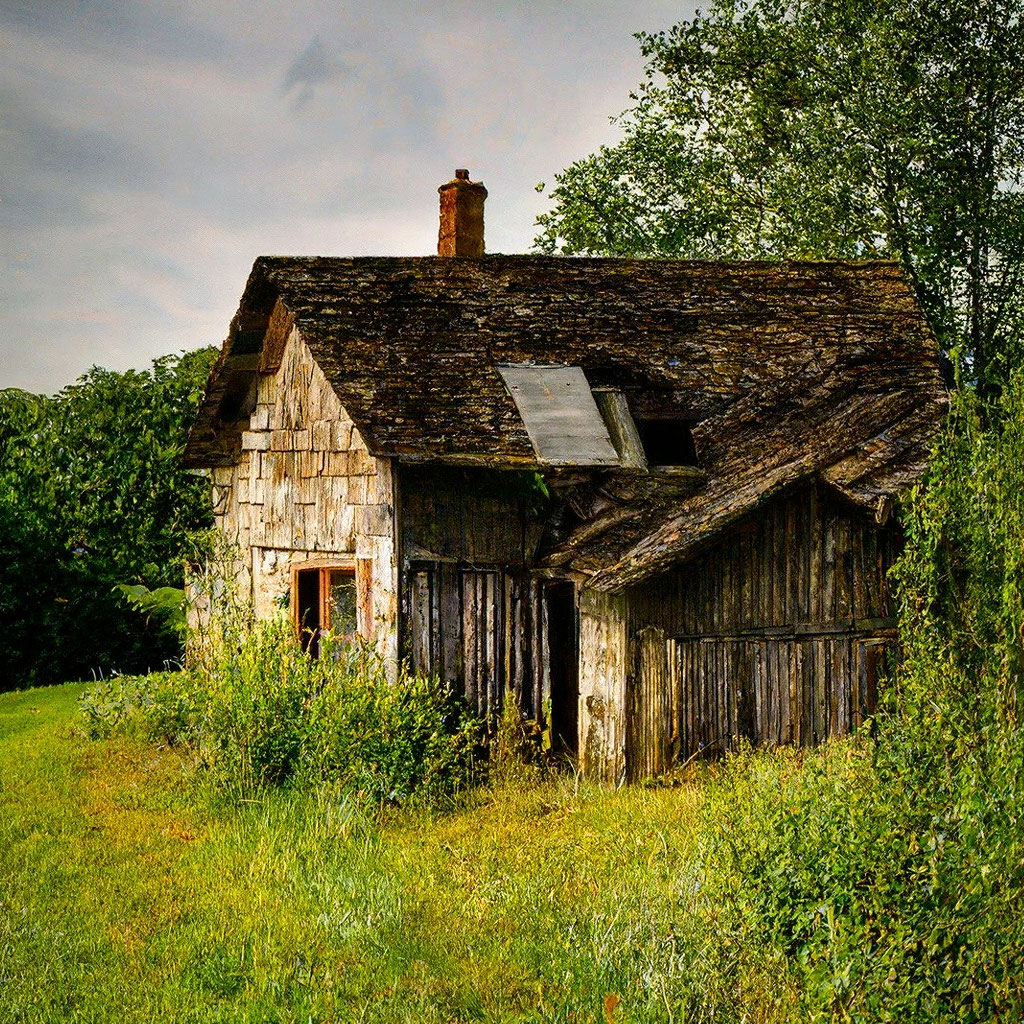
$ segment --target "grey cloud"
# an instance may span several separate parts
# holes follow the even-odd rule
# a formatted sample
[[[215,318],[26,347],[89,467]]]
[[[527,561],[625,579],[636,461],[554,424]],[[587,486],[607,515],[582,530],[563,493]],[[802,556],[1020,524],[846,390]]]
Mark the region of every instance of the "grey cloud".
[[[320,36],[315,34],[309,44],[293,60],[284,77],[282,84],[282,94],[291,99],[293,109],[297,111],[306,107],[318,88],[343,76],[347,70],[340,62],[329,54]]]
[[[0,0],[0,386],[59,387],[88,365],[140,366],[161,353],[217,341],[223,334],[254,256],[259,252],[428,253],[436,239],[436,186],[458,166],[468,166],[489,185],[488,247],[513,253],[529,246],[541,201],[532,186],[607,139],[607,117],[622,109],[640,76],[641,62],[631,30],[665,27],[688,10],[690,0],[454,0],[441,19],[435,5],[397,0],[362,5],[346,0],[247,0]]]
[[[225,58],[231,49],[229,37],[202,29],[191,20],[182,19],[169,9],[157,11],[121,0],[0,0],[0,24],[39,32],[96,50],[127,49],[143,53],[152,58],[179,60],[185,57],[216,60]]]
[[[80,224],[91,218],[81,198],[99,189],[117,190],[157,184],[164,173],[155,157],[124,136],[79,125],[62,124],[57,111],[39,110],[21,102],[9,93],[0,91],[0,103],[4,112],[0,130],[0,219],[9,226],[39,223]]]

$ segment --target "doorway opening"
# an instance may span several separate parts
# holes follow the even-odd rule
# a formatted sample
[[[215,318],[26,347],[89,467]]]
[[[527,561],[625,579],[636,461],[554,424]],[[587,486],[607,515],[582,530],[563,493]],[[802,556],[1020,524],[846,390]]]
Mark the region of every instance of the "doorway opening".
[[[579,646],[575,585],[568,581],[555,581],[545,585],[544,594],[550,681],[551,709],[550,727],[553,750],[574,756],[578,755],[578,715],[579,685],[578,668]]]

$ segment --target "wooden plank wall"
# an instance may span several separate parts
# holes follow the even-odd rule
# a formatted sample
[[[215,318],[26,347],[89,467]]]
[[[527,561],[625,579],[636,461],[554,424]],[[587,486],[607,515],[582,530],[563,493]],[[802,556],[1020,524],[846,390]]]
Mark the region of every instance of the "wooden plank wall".
[[[402,466],[401,473],[403,560],[404,564],[403,623],[406,647],[415,670],[441,677],[465,694],[469,706],[479,715],[495,722],[506,690],[513,690],[524,715],[544,724],[544,706],[550,695],[549,653],[547,649],[543,592],[544,581],[529,572],[542,527],[531,511],[531,474],[433,466]]]
[[[544,526],[540,517],[532,513],[530,502],[536,498],[529,490],[534,474],[514,471],[506,472],[438,466],[423,467],[403,465],[400,470],[400,486],[402,498],[402,542],[406,564],[418,561],[446,561],[468,566],[526,568],[531,566]]]
[[[899,531],[893,526],[880,528],[865,515],[832,497],[822,488],[808,486],[770,503],[746,519],[694,561],[630,590],[631,616],[638,626],[659,625],[668,635],[702,637],[778,631],[793,635],[877,628],[890,624],[893,613],[885,574],[899,550]]]
[[[880,655],[892,641],[894,620],[886,573],[900,547],[897,528],[879,526],[820,487],[810,485],[773,501],[688,565],[630,591],[630,637],[635,654],[630,667],[628,704],[631,710],[630,778],[663,770],[667,760],[722,752],[743,736],[756,743],[810,745],[855,729],[874,709]],[[665,637],[664,670],[652,647],[654,637]]]
[[[414,670],[442,678],[464,694],[470,710],[493,724],[500,713],[505,692],[512,691],[524,716],[545,725],[545,706],[551,694],[551,686],[542,581],[527,573],[498,567],[478,568],[440,562],[412,564],[406,574],[405,615],[410,659]]]
[[[753,638],[741,639],[669,640],[667,647],[670,701],[674,709],[669,745],[682,757],[720,753],[732,747],[741,736],[758,745],[814,745],[830,737],[847,735],[875,711],[880,657],[892,643],[892,637],[837,634],[828,637],[787,639]]]
[[[677,710],[673,705],[673,689],[669,675],[668,647],[663,629],[649,627],[632,635],[629,646],[630,661],[627,690],[626,762],[630,780],[658,775],[670,767],[673,752],[672,745],[675,731],[673,725]]]

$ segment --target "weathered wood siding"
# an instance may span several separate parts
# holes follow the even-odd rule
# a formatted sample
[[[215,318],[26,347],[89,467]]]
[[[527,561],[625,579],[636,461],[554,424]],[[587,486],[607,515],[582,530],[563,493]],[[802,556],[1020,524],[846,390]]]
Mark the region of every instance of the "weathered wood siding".
[[[528,480],[521,474],[439,467],[401,467],[403,579],[403,638],[414,669],[441,677],[465,694],[468,706],[477,714],[494,722],[501,708],[505,691],[513,691],[524,714],[541,723],[551,690],[543,593],[544,581],[529,572],[542,527],[529,513]]]
[[[629,682],[631,777],[662,770],[672,760],[725,750],[743,736],[757,743],[814,743],[852,730],[873,710],[879,657],[892,636],[893,614],[886,575],[900,544],[898,529],[880,526],[817,486],[801,488],[766,505],[709,548],[697,560],[630,591],[631,660]]]
[[[469,710],[494,724],[508,690],[514,693],[523,715],[545,725],[545,705],[552,694],[542,581],[522,572],[460,566],[450,563],[419,563],[413,564],[406,573],[404,612],[411,662],[416,671],[439,676],[465,695]]]
[[[417,560],[451,562],[467,565],[527,568],[532,564],[544,527],[544,523],[530,512],[532,474],[513,471],[505,472],[435,466],[423,467],[403,465],[400,471],[402,502],[402,535],[403,557],[406,564]]]
[[[814,745],[829,737],[846,735],[875,710],[877,681],[891,636],[839,633],[811,638],[747,638],[668,641],[666,656],[670,680],[658,704],[670,720],[669,746],[682,757],[723,751],[743,737],[758,745]]]
[[[380,652],[394,665],[397,661],[397,571],[393,515],[395,497],[390,460],[373,458],[299,334],[294,328],[288,336],[279,368],[258,378],[255,407],[241,436],[242,448],[237,464],[211,469],[215,521],[228,539],[237,544],[242,560],[237,571],[259,614],[270,615],[289,599],[292,564],[312,559],[354,559],[364,588],[372,589],[373,636]]]
[[[589,777],[613,783],[621,782],[625,774],[627,713],[626,696],[627,640],[627,597],[584,588],[579,594],[580,636],[579,708],[580,748],[579,753],[580,767]]]
[[[669,675],[668,647],[663,630],[657,627],[648,627],[637,632],[630,638],[626,689],[626,760],[631,778],[643,778],[657,775],[670,768],[673,751],[674,721],[678,710],[675,705]]]

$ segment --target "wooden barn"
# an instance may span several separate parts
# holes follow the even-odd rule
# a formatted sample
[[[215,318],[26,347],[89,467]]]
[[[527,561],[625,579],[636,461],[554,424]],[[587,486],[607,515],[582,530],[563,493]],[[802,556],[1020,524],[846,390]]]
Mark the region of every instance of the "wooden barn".
[[[448,681],[480,715],[494,716],[509,693],[595,776],[616,780],[658,773],[679,760],[723,750],[742,736],[759,743],[811,744],[850,731],[874,708],[879,666],[895,625],[885,577],[901,540],[889,513],[897,493],[918,479],[947,402],[934,340],[901,270],[889,262],[717,262],[483,255],[484,188],[462,172],[441,188],[439,255],[425,258],[260,258],[255,263],[187,446],[187,464],[210,472],[216,521],[240,552],[238,569],[261,614],[288,605],[314,654],[319,630],[367,637],[392,666],[402,658]]]

